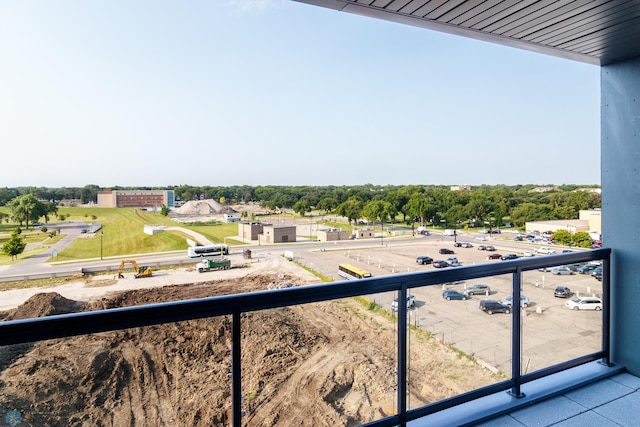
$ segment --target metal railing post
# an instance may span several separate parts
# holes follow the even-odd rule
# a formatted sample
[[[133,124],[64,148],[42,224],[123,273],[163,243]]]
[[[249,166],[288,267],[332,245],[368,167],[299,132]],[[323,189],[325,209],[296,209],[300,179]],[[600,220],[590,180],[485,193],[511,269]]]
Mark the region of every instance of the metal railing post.
[[[398,301],[398,362],[397,385],[397,410],[401,426],[406,426],[406,418],[407,386],[406,382],[407,378],[407,373],[406,371],[407,365],[407,286],[404,282],[399,290]]]
[[[239,310],[235,310],[232,315],[232,363],[231,370],[232,382],[231,386],[232,398],[232,422],[234,427],[241,427],[242,423],[242,390],[241,379],[242,375],[241,362],[241,314]]]
[[[522,334],[522,304],[521,300],[522,280],[522,270],[519,266],[512,275],[512,345],[512,378],[514,385],[509,394],[517,398],[525,397],[521,390],[522,379],[521,366]]]

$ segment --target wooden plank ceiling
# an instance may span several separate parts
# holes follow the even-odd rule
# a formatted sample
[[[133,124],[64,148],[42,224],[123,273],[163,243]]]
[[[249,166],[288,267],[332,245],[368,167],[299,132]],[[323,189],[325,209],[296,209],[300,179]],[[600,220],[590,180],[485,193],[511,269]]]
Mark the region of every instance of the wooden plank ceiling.
[[[640,56],[640,0],[474,0],[296,0],[302,2],[357,14],[488,41],[597,65],[605,65]]]

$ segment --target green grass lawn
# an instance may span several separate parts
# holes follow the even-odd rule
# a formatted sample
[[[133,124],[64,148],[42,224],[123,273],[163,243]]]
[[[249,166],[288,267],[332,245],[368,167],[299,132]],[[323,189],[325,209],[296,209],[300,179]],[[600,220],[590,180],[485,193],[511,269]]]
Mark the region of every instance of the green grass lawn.
[[[102,226],[102,230],[94,235],[89,237],[76,239],[71,245],[58,254],[57,261],[61,261],[92,258],[100,258],[102,252],[103,257],[117,256],[141,253],[161,252],[186,249],[188,245],[183,234],[170,231],[149,235],[144,233],[144,225],[159,225],[174,226],[174,222],[159,214],[136,209],[106,208],[63,208],[58,212],[70,215],[67,221],[99,222]]]

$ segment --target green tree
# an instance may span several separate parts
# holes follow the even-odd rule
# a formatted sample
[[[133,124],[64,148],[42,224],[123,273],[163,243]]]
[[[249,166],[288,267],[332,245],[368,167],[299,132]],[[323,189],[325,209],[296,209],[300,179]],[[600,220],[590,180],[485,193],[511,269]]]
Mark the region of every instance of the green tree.
[[[168,216],[169,210],[169,208],[165,205],[163,204],[161,208],[161,215],[166,216],[164,217]]]
[[[11,257],[12,260],[17,258],[21,254],[22,254],[26,246],[26,244],[20,236],[18,232],[14,231],[9,239],[3,244],[2,248],[2,252]]]
[[[576,245],[583,248],[591,248],[592,246],[592,239],[589,233],[582,231],[583,232],[578,232],[574,233],[571,237],[571,241]]]
[[[526,222],[546,220],[553,219],[551,206],[547,204],[523,203],[522,204],[512,209],[511,215],[511,219],[514,225],[518,227],[524,226]]]
[[[553,239],[559,244],[567,245],[572,242],[572,236],[568,230],[564,229],[559,229],[561,230],[556,230],[553,234]]]
[[[429,209],[429,203],[426,197],[422,193],[416,192],[410,196],[408,201],[403,208],[403,211],[407,213],[410,217],[415,218],[419,218],[421,225],[425,224],[426,220]]]
[[[3,206],[15,198],[19,196],[19,195],[18,191],[14,189],[10,189],[5,187],[6,188],[0,188],[0,206]]]
[[[340,204],[336,209],[336,213],[347,218],[349,223],[357,221],[361,216],[363,207],[363,203],[360,199],[356,198],[349,198],[348,200]]]
[[[11,215],[14,221],[18,222],[21,226],[24,221],[27,229],[29,226],[29,221],[34,218],[36,220],[46,212],[43,203],[39,202],[34,195],[30,193],[23,196],[20,196],[12,200],[8,205],[11,211]]]
[[[333,211],[338,205],[337,201],[335,198],[331,197],[324,197],[319,201],[317,205],[317,209],[324,211],[325,213],[329,213]]]
[[[294,212],[295,212],[303,216],[308,212],[311,212],[311,207],[306,199],[301,199],[294,204],[293,207]]]
[[[407,220],[406,219],[407,213],[404,209],[409,200],[409,195],[399,190],[392,190],[385,195],[384,200],[392,205],[396,212],[403,214],[403,221]]]
[[[372,200],[364,205],[362,210],[362,214],[365,218],[371,222],[378,221],[382,223],[391,219],[394,218],[397,212],[394,206],[390,203],[386,201],[380,200]]]

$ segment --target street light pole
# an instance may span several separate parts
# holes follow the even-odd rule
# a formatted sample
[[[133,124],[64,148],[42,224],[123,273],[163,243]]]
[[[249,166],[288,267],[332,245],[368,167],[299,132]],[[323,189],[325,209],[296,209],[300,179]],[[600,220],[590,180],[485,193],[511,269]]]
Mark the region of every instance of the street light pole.
[[[384,226],[383,219],[381,219],[381,245],[384,245]]]
[[[103,237],[104,233],[105,232],[101,231],[100,240],[100,259],[103,260]]]
[[[440,219],[440,222],[445,224],[445,231],[447,227],[447,223],[446,219],[442,219],[441,221]],[[444,240],[445,233],[443,230],[443,242]]]

